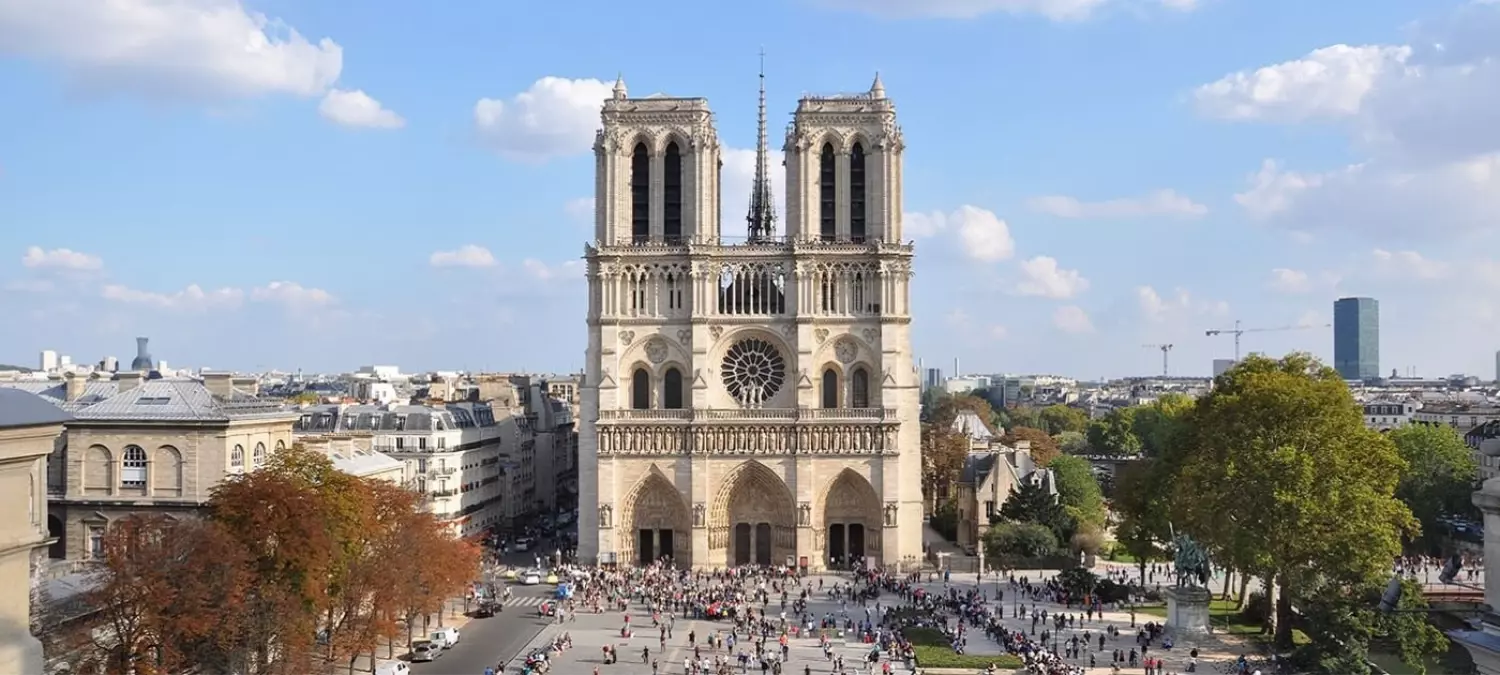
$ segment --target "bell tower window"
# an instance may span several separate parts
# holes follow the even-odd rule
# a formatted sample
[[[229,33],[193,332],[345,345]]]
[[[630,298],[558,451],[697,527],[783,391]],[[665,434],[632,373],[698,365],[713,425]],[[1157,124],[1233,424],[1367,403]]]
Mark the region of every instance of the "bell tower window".
[[[850,182],[849,187],[850,211],[850,240],[856,243],[862,243],[866,236],[866,158],[862,145],[857,142],[853,146],[850,159]]]
[[[664,375],[663,382],[663,409],[683,409],[682,373],[676,368],[668,368]]]
[[[682,239],[682,160],[678,144],[674,141],[667,146],[664,162],[664,238],[667,243],[680,243]]]
[[[869,408],[869,391],[868,372],[862,367],[854,371],[851,377],[850,408]]]
[[[650,210],[649,206],[650,194],[650,159],[648,147],[643,143],[638,143],[633,150],[631,161],[631,222],[633,243],[640,244],[648,242],[650,234]]]
[[[839,390],[838,374],[831,368],[825,370],[822,376],[821,391],[821,407],[825,409],[833,409],[838,407],[839,401]]]
[[[836,236],[836,181],[835,154],[831,143],[825,143],[820,154],[819,165],[819,199],[820,237],[822,241],[833,241]]]
[[[651,383],[649,373],[643,368],[638,368],[631,375],[631,408],[638,410],[651,409]]]

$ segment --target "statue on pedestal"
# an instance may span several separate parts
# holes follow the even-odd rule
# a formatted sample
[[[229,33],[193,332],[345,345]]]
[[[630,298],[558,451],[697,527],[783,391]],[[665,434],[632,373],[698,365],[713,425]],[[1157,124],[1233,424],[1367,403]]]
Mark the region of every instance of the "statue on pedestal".
[[[1174,566],[1177,586],[1184,587],[1207,586],[1212,576],[1212,570],[1209,558],[1203,547],[1185,533],[1176,533],[1173,538]]]

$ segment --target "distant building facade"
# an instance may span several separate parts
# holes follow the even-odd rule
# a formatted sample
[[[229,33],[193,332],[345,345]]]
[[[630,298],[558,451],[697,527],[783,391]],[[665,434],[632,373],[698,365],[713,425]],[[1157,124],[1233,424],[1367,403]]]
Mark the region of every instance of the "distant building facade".
[[[1380,377],[1379,358],[1379,308],[1376,299],[1364,297],[1351,297],[1338,299],[1334,305],[1334,367],[1345,380],[1372,380]]]
[[[0,515],[0,592],[0,673],[43,673],[44,668],[42,643],[32,635],[33,586],[49,539],[44,525],[48,506],[44,489],[47,458],[54,450],[68,416],[56,407],[28,392],[6,389],[0,391],[0,494],[6,495],[7,510]]]

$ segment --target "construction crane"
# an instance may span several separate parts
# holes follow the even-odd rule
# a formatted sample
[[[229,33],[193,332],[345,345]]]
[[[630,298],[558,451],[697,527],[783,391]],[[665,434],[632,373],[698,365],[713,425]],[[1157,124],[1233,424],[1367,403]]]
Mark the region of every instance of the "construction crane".
[[[1241,336],[1246,333],[1278,332],[1331,327],[1331,324],[1322,324],[1318,325],[1310,324],[1295,325],[1267,328],[1241,328],[1241,322],[1236,320],[1234,329],[1215,329],[1205,331],[1206,336],[1232,335],[1234,339],[1234,350],[1235,362],[1239,361],[1241,351],[1240,346]]]
[[[1167,377],[1169,370],[1169,353],[1174,348],[1174,344],[1147,344],[1142,346],[1143,348],[1158,349],[1162,352],[1163,373],[1163,377]]]

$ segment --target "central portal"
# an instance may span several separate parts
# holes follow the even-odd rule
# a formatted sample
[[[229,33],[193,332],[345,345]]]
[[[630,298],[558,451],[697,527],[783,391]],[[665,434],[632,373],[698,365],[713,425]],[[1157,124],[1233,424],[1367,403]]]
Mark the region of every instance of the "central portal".
[[[723,559],[728,566],[760,565],[767,566],[779,564],[796,553],[795,508],[791,492],[781,478],[762,463],[751,461],[735,467],[721,485],[714,504],[709,543],[716,558]]]

